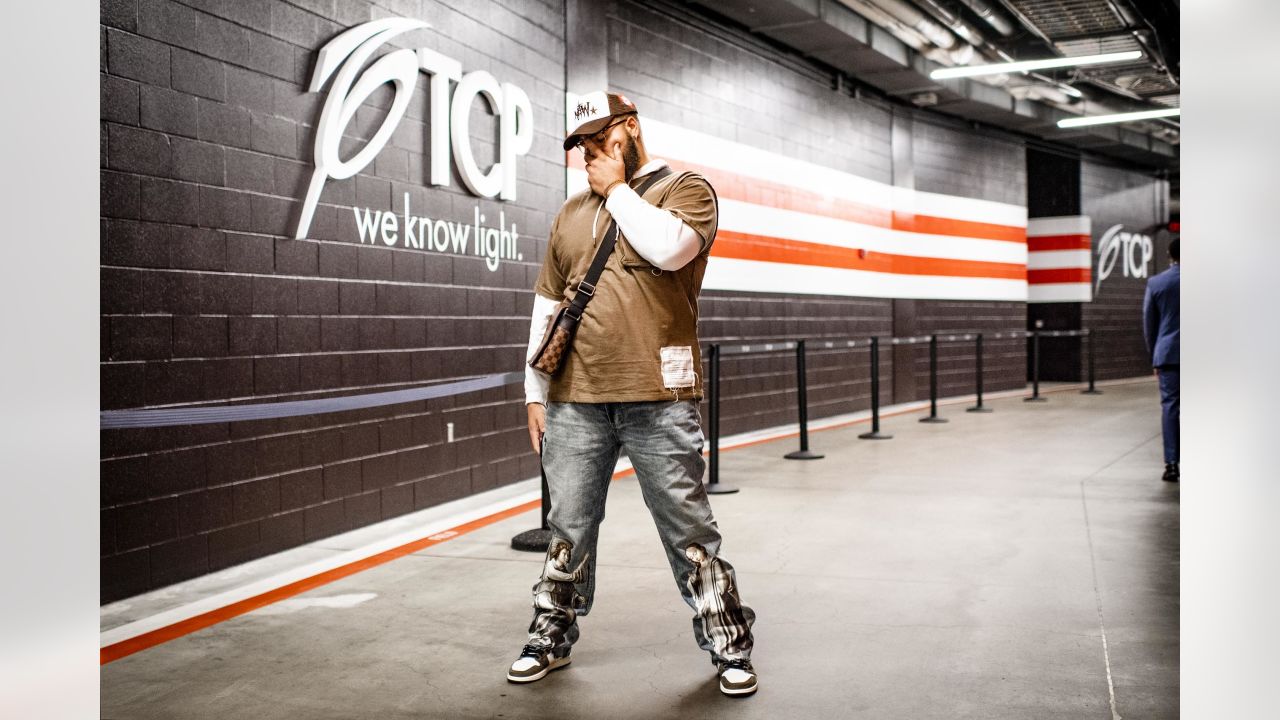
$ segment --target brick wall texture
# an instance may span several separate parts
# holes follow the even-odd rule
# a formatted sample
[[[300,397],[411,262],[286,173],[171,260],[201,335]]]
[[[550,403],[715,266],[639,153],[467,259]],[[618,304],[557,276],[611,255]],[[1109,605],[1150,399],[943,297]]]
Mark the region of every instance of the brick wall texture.
[[[563,4],[530,0],[445,2],[112,0],[101,6],[101,279],[101,404],[104,410],[199,403],[262,402],[378,392],[521,367],[533,286],[550,223],[563,198]],[[281,420],[102,432],[101,503],[102,602],[109,601],[537,474],[536,458],[528,451],[521,387],[371,410]],[[519,162],[518,201],[481,200],[465,190],[455,169],[448,188],[428,186],[429,102],[423,74],[403,120],[375,161],[352,179],[327,182],[307,240],[291,238],[311,170],[317,120],[324,95],[306,92],[319,48],[347,27],[388,16],[422,18],[433,27],[396,37],[389,47],[428,47],[462,62],[463,71],[485,70],[526,90],[536,119],[533,147]],[[520,227],[523,261],[506,261],[493,273],[481,258],[361,243],[350,208],[399,209],[407,191],[415,214],[470,222],[474,209]],[[389,85],[372,95],[348,126],[341,153],[348,158],[376,131],[393,97]],[[495,161],[497,120],[480,100],[472,109],[472,142],[481,168]],[[446,423],[454,423],[456,442],[446,443]]]
[[[564,197],[564,4],[554,0],[328,0],[103,0],[101,7],[101,404],[103,409],[265,402],[378,392],[522,368],[534,282],[552,220]],[[537,459],[529,450],[521,386],[359,411],[276,420],[101,432],[101,601],[116,600],[361,526],[537,475]],[[843,93],[769,60],[754,44],[630,2],[600,3],[608,39],[610,82],[656,118],[889,183],[906,169],[895,166],[889,133],[896,113],[912,122],[911,174],[918,189],[1024,204],[1026,177],[1022,145]],[[455,169],[448,188],[428,185],[430,107],[424,74],[401,122],[375,161],[351,179],[327,181],[307,240],[291,238],[311,172],[322,93],[306,93],[320,47],[348,27],[391,16],[421,18],[432,25],[391,40],[389,47],[427,47],[526,90],[535,116],[533,148],[519,160],[518,201],[481,200],[465,190]],[[829,338],[1018,328],[1026,321],[1024,304],[895,300],[715,292],[702,297],[701,339]],[[482,258],[361,242],[351,208],[400,209],[408,192],[415,214],[468,223],[475,211],[519,225],[521,257],[490,271]],[[793,357],[781,355],[725,359],[722,431],[730,433],[795,421]],[[815,351],[808,360],[812,417],[865,409],[869,403],[867,353]],[[916,349],[882,353],[883,402],[917,399],[927,394],[927,353]],[[1021,342],[987,344],[987,389],[1022,386],[1026,350]],[[385,85],[356,112],[341,146],[343,158],[357,152],[378,128],[394,96]],[[972,391],[972,356],[968,347],[943,346],[940,383],[943,395]],[[471,140],[482,169],[496,161],[498,120],[479,101],[471,111]],[[1100,168],[1085,177],[1103,198],[1139,182]]]
[[[1142,332],[1142,306],[1147,278],[1168,267],[1167,242],[1159,242],[1167,235],[1156,231],[1167,221],[1167,181],[1155,180],[1148,174],[1085,160],[1081,165],[1081,188],[1083,212],[1091,217],[1094,248],[1094,280],[1098,277],[1098,244],[1103,233],[1114,224],[1124,224],[1124,231],[1144,233],[1153,239],[1153,256],[1145,277],[1127,277],[1122,270],[1122,260],[1117,262],[1095,293],[1093,302],[1082,304],[1082,323],[1097,335],[1096,373],[1099,380],[1151,374],[1151,369]]]

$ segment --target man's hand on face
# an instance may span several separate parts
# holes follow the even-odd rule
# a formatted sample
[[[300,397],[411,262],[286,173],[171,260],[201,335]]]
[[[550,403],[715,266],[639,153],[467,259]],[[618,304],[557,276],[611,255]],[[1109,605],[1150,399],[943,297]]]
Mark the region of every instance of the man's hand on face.
[[[532,446],[535,453],[540,454],[542,437],[545,432],[546,421],[545,417],[546,413],[545,405],[538,403],[527,403],[528,425]]]
[[[594,193],[603,196],[608,188],[616,182],[626,182],[621,141],[615,141],[610,146],[607,154],[600,152],[588,153],[586,160],[586,170],[590,187]]]

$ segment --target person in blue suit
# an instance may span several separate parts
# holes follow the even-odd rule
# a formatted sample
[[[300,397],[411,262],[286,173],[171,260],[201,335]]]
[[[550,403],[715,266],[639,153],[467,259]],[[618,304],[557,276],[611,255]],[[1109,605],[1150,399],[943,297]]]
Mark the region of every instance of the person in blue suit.
[[[1158,380],[1161,397],[1165,469],[1162,480],[1172,482],[1179,482],[1179,366],[1180,284],[1179,239],[1174,237],[1169,246],[1171,265],[1167,270],[1149,279],[1146,288],[1143,309],[1145,342]]]

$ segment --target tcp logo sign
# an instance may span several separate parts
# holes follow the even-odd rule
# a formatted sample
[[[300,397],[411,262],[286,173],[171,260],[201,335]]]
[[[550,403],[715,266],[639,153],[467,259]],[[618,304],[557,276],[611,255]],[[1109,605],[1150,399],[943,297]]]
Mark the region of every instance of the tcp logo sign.
[[[529,152],[533,139],[532,110],[528,95],[515,85],[499,82],[486,70],[463,74],[460,62],[426,48],[398,49],[380,57],[361,72],[371,55],[391,38],[411,30],[429,27],[426,22],[402,18],[388,18],[353,27],[327,43],[320,51],[309,89],[315,93],[331,82],[317,125],[314,153],[315,170],[306,195],[294,238],[306,237],[320,195],[327,179],[347,179],[364,169],[384,147],[406,111],[420,72],[430,74],[430,184],[440,186],[450,185],[449,161],[452,154],[465,185],[472,193],[487,198],[516,199],[516,158]],[[343,132],[359,107],[376,89],[390,82],[394,88],[394,100],[381,125],[363,149],[344,161],[338,155]],[[470,110],[477,96],[483,96],[499,118],[499,159],[486,173],[479,168],[471,148],[468,124]],[[450,81],[458,82],[451,101],[449,97]]]
[[[1124,277],[1147,278],[1148,268],[1154,254],[1153,241],[1150,236],[1138,233],[1122,232],[1123,224],[1118,224],[1111,227],[1102,235],[1097,248],[1098,262],[1097,278],[1095,288],[1096,296],[1103,282],[1111,274],[1118,259],[1120,260]]]

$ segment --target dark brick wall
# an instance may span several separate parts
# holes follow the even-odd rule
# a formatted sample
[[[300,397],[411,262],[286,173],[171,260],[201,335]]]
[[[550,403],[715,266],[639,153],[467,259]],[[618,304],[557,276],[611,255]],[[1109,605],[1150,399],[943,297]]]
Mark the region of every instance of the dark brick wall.
[[[1165,234],[1156,231],[1167,222],[1167,202],[1168,182],[1144,172],[1117,167],[1085,159],[1081,164],[1082,209],[1091,219],[1092,225],[1095,283],[1098,276],[1098,242],[1104,232],[1114,224],[1123,223],[1126,231],[1147,233],[1154,241],[1153,261],[1148,267],[1148,278],[1167,267],[1167,243]],[[1091,302],[1083,305],[1082,324],[1095,334],[1098,344],[1096,354],[1096,372],[1098,380],[1148,375],[1152,372],[1142,333],[1142,305],[1147,278],[1125,277],[1119,261],[1103,283]]]
[[[258,402],[372,392],[518,368],[522,364],[533,283],[551,219],[563,198],[563,19],[561,2],[471,0],[466,3],[343,0],[339,2],[112,1],[102,3],[101,130],[101,345],[102,407],[107,410],[197,403]],[[373,522],[537,474],[536,460],[527,449],[522,389],[516,386],[452,399],[327,416],[182,428],[102,432],[102,595],[107,602]],[[433,27],[395,38],[390,47],[429,47],[526,90],[535,108],[533,149],[519,160],[518,202],[484,201],[465,192],[455,169],[450,189],[428,187],[428,77],[422,74],[406,115],[376,161],[351,180],[328,180],[307,241],[291,238],[308,179],[322,94],[306,92],[319,47],[346,28],[389,15],[421,17]],[[400,208],[408,191],[416,214],[469,222],[473,208],[520,226],[523,259],[489,273],[482,259],[360,244],[350,207]],[[359,109],[343,143],[344,158],[357,151],[379,126],[393,95],[386,85]],[[495,161],[496,119],[478,104],[472,111],[472,140],[482,168]],[[448,422],[455,425],[456,443],[444,442]]]
[[[989,132],[978,132],[968,129],[956,122],[918,113],[913,124],[912,148],[914,188],[921,191],[986,200],[1016,205],[1025,205],[1027,184],[1023,145],[1021,141]]]

